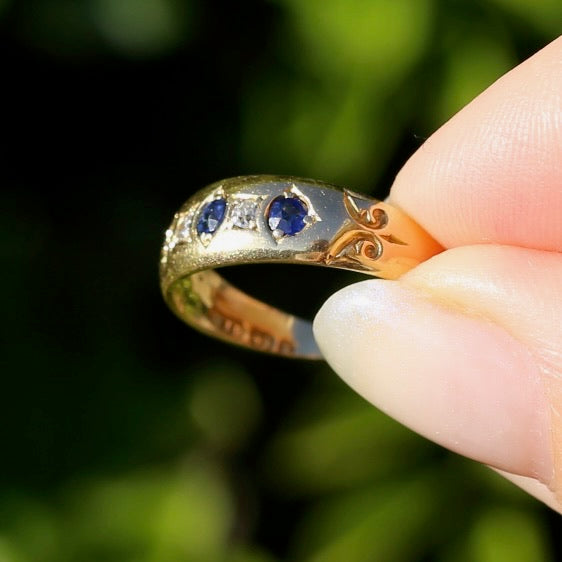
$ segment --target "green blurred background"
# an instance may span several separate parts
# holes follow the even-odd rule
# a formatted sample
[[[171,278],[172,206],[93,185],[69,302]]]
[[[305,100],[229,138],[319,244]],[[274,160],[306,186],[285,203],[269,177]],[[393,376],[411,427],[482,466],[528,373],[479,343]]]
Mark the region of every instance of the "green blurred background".
[[[0,0],[2,183],[2,391],[0,397],[0,562],[267,562],[281,560],[321,562],[418,561],[524,562],[562,559],[559,518],[486,469],[440,449],[393,422],[350,392],[325,364],[272,359],[207,339],[178,322],[164,306],[158,289],[157,266],[161,238],[174,211],[194,190],[223,177],[252,173],[276,173],[316,177],[383,197],[403,161],[443,122],[500,75],[555,37],[562,25],[561,0],[284,0],[233,2],[190,0]],[[356,278],[327,271],[262,267],[233,273],[244,287],[310,315],[332,291]],[[282,290],[284,282],[297,273],[304,292]]]

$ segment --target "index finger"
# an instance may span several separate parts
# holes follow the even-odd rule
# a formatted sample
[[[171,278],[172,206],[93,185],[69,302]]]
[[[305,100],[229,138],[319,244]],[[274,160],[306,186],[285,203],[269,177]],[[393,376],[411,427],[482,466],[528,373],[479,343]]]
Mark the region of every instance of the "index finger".
[[[431,136],[411,158],[398,175],[392,188],[389,200],[407,212],[446,248],[481,243],[507,244],[551,251],[562,251],[562,36],[497,81]]]

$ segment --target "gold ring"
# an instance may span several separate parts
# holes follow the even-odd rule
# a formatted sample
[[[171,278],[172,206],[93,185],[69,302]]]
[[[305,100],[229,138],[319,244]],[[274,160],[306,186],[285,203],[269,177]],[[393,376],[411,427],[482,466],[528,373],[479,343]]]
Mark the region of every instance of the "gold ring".
[[[217,182],[196,193],[178,211],[165,235],[160,264],[160,280],[162,292],[168,305],[179,318],[202,332],[232,343],[284,356],[316,359],[321,357],[313,336],[311,323],[274,308],[243,293],[218,275],[214,270],[229,265],[272,262],[316,265],[351,270],[387,279],[394,279],[444,249],[406,214],[391,205],[315,180],[281,176],[243,176]]]

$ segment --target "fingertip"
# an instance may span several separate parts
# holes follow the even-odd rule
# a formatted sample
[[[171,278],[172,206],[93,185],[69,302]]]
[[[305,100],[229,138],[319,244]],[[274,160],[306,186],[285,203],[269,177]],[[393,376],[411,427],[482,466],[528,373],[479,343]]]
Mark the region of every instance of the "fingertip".
[[[504,244],[553,251],[562,251],[562,192],[560,188],[562,137],[560,92],[562,88],[562,36],[502,77],[447,122],[426,141],[407,162],[397,176],[388,200],[408,213],[445,247],[450,248],[465,245],[488,243]]]
[[[411,429],[450,449],[489,465],[515,473],[547,480],[552,477],[546,399],[537,369],[528,351],[502,328],[481,318],[470,317],[432,301],[430,295],[397,281],[365,281],[345,288],[327,301],[315,319],[314,332],[325,358],[339,375],[362,396]]]

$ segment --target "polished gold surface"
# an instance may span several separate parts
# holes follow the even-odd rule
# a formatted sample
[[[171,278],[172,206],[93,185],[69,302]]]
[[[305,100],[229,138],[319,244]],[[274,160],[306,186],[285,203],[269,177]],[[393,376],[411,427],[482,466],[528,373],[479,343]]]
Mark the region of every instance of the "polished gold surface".
[[[161,255],[160,280],[164,298],[174,313],[187,323],[207,334],[254,349],[292,357],[322,358],[313,338],[310,322],[278,310],[243,293],[224,280],[214,270],[223,266],[256,263],[296,263],[347,269],[387,279],[394,279],[442,250],[441,246],[403,212],[387,204],[314,180],[277,176],[244,176],[221,181],[211,185],[196,194],[179,209],[167,231]],[[293,199],[305,210],[304,225],[299,232],[288,234],[267,219],[273,201],[282,197]],[[224,218],[212,223],[210,232],[201,227],[205,211],[212,202],[225,202]]]

